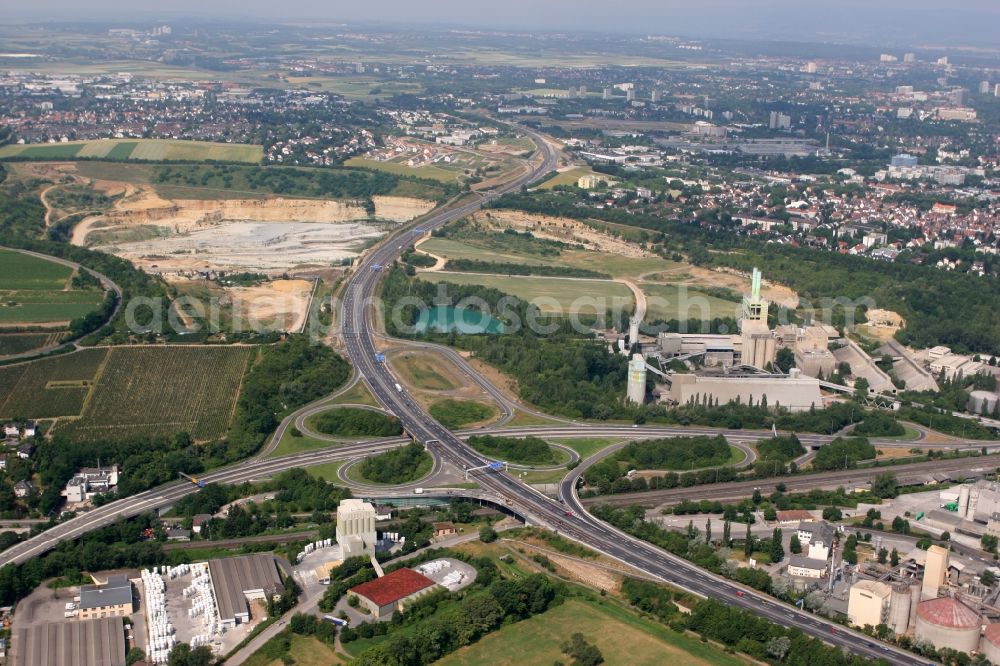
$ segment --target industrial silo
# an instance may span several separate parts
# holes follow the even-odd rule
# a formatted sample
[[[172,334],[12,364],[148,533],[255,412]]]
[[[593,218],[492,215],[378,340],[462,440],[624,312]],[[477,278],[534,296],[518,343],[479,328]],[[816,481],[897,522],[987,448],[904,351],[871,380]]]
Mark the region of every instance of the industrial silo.
[[[903,582],[893,586],[891,594],[887,625],[898,635],[905,634],[910,624],[911,604],[911,592],[909,583]]]
[[[958,515],[965,518],[968,511],[970,499],[970,485],[961,485],[958,503]]]
[[[916,630],[915,635],[917,640],[929,642],[936,648],[949,648],[970,654],[979,648],[982,620],[978,613],[959,601],[948,596],[921,602],[917,607]]]
[[[986,627],[980,648],[981,653],[993,664],[1000,664],[1000,623],[993,623]]]
[[[634,354],[629,364],[628,375],[627,396],[630,402],[641,405],[645,402],[646,386],[646,363],[644,357],[640,354]]]

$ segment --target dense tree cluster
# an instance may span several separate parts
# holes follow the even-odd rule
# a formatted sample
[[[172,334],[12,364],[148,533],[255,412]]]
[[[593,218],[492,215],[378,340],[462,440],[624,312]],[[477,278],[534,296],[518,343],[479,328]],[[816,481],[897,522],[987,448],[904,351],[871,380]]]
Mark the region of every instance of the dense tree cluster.
[[[813,468],[818,471],[838,469],[844,469],[856,467],[858,462],[864,460],[873,460],[877,454],[875,447],[865,438],[844,438],[838,437],[830,443],[820,448],[813,460]]]
[[[366,458],[360,465],[360,471],[364,478],[372,482],[397,485],[412,482],[424,476],[430,469],[431,458],[422,445],[416,442],[412,442],[408,445],[384,453]]]
[[[796,435],[793,434],[785,436],[781,436],[759,441],[756,446],[760,458],[764,460],[778,460],[784,462],[788,462],[805,454],[807,452]]]
[[[883,437],[900,436],[905,434],[905,429],[891,414],[881,411],[875,411],[866,415],[863,421],[855,426],[853,432],[854,434],[867,437]]]
[[[771,622],[753,613],[713,600],[700,602],[688,618],[687,627],[708,639],[718,641],[762,661],[802,666],[821,664],[832,666],[867,666],[880,663],[863,657],[848,654],[815,638],[810,638],[797,629],[786,628]]]
[[[350,366],[345,360],[326,345],[315,344],[305,335],[290,336],[284,343],[266,348],[246,376],[239,397],[234,424],[226,441],[221,444],[226,448],[216,456],[228,460],[239,459],[251,454],[259,448],[267,435],[273,432],[284,416],[293,410],[331,392],[346,381],[350,373]]]
[[[357,408],[339,408],[320,413],[313,420],[313,424],[318,432],[330,435],[350,437],[362,436],[385,437],[400,435],[403,431],[402,423],[397,419],[375,411]]]
[[[664,586],[642,580],[631,578],[625,578],[622,583],[621,590],[623,596],[629,603],[639,609],[656,617],[661,621],[666,622],[673,618],[678,612],[678,608],[674,602],[675,594],[672,590]]]
[[[682,470],[724,465],[732,461],[732,449],[723,435],[702,436],[667,438],[630,443],[612,457],[632,468],[647,470],[652,469]]]
[[[510,437],[487,435],[479,435],[468,438],[468,443],[471,447],[484,454],[504,461],[527,464],[543,464],[555,462],[555,457],[553,451],[545,441],[536,437]]]
[[[570,666],[597,666],[605,662],[600,650],[594,645],[588,642],[582,633],[577,632],[571,635],[570,639],[564,642],[561,647],[562,652],[573,659]]]
[[[360,666],[422,666],[433,662],[461,647],[475,642],[504,623],[520,620],[542,613],[562,598],[560,587],[544,574],[535,574],[514,580],[496,580],[484,591],[466,596],[456,604],[445,605],[446,596],[417,601],[413,606],[435,604],[435,608],[429,612],[425,611],[429,617],[418,623],[408,623],[397,631],[390,630],[385,640],[363,652],[354,663]]]

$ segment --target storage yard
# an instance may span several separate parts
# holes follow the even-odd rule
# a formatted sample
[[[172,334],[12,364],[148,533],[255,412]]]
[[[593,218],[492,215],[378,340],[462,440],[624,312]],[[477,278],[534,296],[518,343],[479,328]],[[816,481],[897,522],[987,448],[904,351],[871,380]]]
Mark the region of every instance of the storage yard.
[[[147,656],[156,663],[165,663],[171,647],[180,641],[194,647],[208,644],[217,655],[224,655],[246,638],[256,625],[266,617],[266,596],[280,594],[283,588],[274,557],[269,554],[255,554],[143,571],[141,576],[147,599],[145,610],[148,630]]]

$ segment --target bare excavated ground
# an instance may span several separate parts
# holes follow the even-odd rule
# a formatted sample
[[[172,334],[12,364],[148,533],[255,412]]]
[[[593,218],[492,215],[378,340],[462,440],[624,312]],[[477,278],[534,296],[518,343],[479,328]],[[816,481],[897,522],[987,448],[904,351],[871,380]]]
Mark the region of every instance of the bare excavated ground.
[[[307,317],[310,298],[314,285],[310,280],[294,279],[290,280],[276,280],[252,287],[230,287],[225,290],[231,298],[234,315],[239,317],[252,330],[272,330],[295,331],[301,329]]]
[[[627,257],[650,257],[655,256],[631,242],[602,233],[580,222],[571,219],[526,213],[514,210],[491,210],[477,212],[474,217],[477,223],[496,228],[510,228],[520,231],[530,231],[535,237],[582,245],[591,250]]]
[[[145,270],[169,276],[209,271],[254,271],[273,275],[300,268],[325,268],[349,261],[393,226],[410,220],[432,209],[435,204],[425,200],[401,197],[374,197],[375,212],[372,217],[359,202],[324,200],[269,198],[214,200],[165,199],[148,187],[138,186],[129,191],[107,214],[86,219],[74,229],[73,243],[97,248],[124,257]]]

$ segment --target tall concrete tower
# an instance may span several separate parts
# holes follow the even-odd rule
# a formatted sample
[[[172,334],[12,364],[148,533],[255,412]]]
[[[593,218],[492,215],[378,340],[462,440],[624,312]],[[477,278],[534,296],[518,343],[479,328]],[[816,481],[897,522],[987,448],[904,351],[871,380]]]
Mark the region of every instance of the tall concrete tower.
[[[762,275],[759,269],[754,268],[752,274],[750,294],[745,294],[743,298],[742,305],[741,324],[748,321],[761,321],[767,324],[769,303],[761,297],[762,279]]]
[[[762,274],[758,269],[753,268],[750,293],[744,296],[742,303],[742,310],[739,324],[741,335],[741,363],[763,369],[770,363],[774,362],[776,354],[776,341],[768,325],[769,303],[761,297]]]
[[[345,499],[340,502],[337,511],[336,540],[342,549],[342,554],[344,559],[358,556],[374,554],[376,539],[376,513],[373,505],[358,499]]]
[[[940,588],[944,585],[948,572],[949,552],[940,546],[934,545],[927,550],[921,593],[921,600],[934,599],[938,597]]]
[[[634,317],[630,319],[629,336],[629,345],[634,347],[638,343],[639,335],[639,331],[640,321]]]
[[[635,404],[644,404],[645,400],[646,384],[646,363],[642,354],[634,354],[629,364],[628,376],[627,393],[628,400]]]

